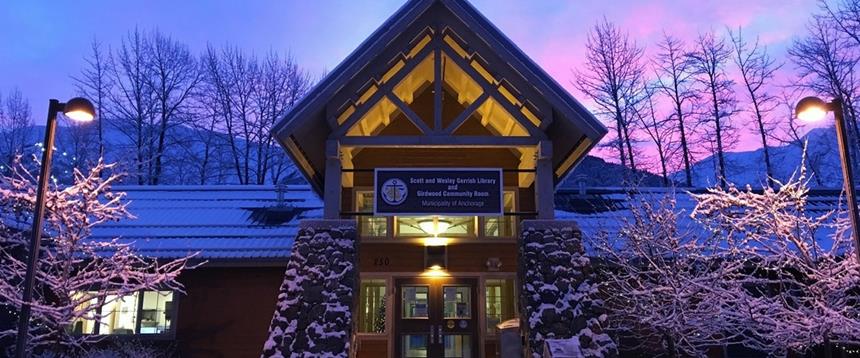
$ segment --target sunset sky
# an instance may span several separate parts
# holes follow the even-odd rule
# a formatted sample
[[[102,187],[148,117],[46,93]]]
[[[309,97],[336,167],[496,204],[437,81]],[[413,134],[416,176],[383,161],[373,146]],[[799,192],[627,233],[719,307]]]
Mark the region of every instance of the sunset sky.
[[[0,8],[0,92],[5,93],[17,85],[30,101],[36,125],[44,121],[46,103],[49,98],[65,99],[75,94],[70,76],[79,74],[92,39],[96,38],[108,46],[117,47],[123,35],[136,26],[142,30],[158,29],[199,52],[209,43],[216,45],[229,43],[260,54],[271,49],[290,53],[314,76],[334,67],[405,1],[401,0],[369,1],[325,0],[303,1],[270,0],[266,1],[157,0],[147,1],[44,1],[10,0]],[[604,16],[628,31],[642,45],[650,49],[663,30],[684,39],[693,39],[699,32],[713,30],[725,32],[726,27],[743,26],[750,36],[757,35],[779,61],[785,61],[785,53],[793,38],[802,35],[809,16],[818,6],[815,0],[640,1],[636,0],[592,1],[530,0],[473,0],[472,3],[561,84],[584,102],[571,86],[572,71],[581,64],[587,30]],[[736,150],[746,150],[758,146],[751,136],[744,135]],[[792,75],[792,65],[787,64],[781,77],[788,80]]]

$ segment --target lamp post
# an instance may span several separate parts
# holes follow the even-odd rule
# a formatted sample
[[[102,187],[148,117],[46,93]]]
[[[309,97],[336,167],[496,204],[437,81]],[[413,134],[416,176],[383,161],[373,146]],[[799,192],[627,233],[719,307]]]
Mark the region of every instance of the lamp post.
[[[804,121],[818,121],[823,119],[829,111],[834,113],[838,143],[842,167],[843,177],[849,212],[851,219],[854,244],[858,262],[860,262],[860,217],[858,211],[853,178],[853,168],[851,164],[849,147],[843,109],[843,104],[841,99],[837,98],[828,103],[817,97],[807,97],[800,100],[796,105],[795,112],[798,118]]]
[[[85,98],[75,97],[64,104],[52,98],[49,102],[44,142],[42,147],[43,151],[40,171],[29,246],[27,266],[24,283],[22,302],[18,324],[16,346],[16,357],[23,358],[25,354],[29,332],[29,324],[35,274],[38,264],[41,241],[42,222],[44,214],[47,188],[51,165],[55,135],[57,114],[61,111],[70,119],[80,122],[89,122],[95,117],[95,109],[92,103]]]

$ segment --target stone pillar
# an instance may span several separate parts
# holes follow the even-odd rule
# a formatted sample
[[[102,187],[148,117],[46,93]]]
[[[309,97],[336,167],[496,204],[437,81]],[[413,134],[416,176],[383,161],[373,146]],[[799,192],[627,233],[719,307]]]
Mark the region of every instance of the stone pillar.
[[[353,297],[358,285],[358,245],[355,220],[310,220],[301,222],[298,234],[294,242],[282,285],[279,292],[276,308],[269,330],[269,337],[265,343],[261,357],[348,357],[353,323]]]
[[[522,231],[519,239],[518,274],[520,285],[520,309],[521,329],[526,338],[526,356],[542,357],[544,339],[577,339],[584,357],[612,357],[617,355],[616,345],[603,330],[605,318],[602,301],[592,280],[590,260],[585,255],[581,241],[581,233],[575,222],[558,220],[523,220]]]

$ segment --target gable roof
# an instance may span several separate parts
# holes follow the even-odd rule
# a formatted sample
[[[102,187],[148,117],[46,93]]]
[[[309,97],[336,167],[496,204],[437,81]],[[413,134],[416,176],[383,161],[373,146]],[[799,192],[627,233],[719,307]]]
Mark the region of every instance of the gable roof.
[[[544,114],[549,120],[546,128],[542,128],[553,142],[555,183],[561,183],[570,171],[607,132],[606,128],[584,107],[475,8],[465,0],[410,0],[389,18],[341,63],[322,80],[274,126],[272,133],[284,147],[316,192],[322,195],[326,141],[333,130],[331,121],[327,118],[326,107],[329,101],[354,80],[367,82],[368,78],[354,78],[363,70],[376,61],[388,62],[390,58],[380,58],[391,43],[410,34],[403,34],[412,24],[417,22],[436,5],[451,14],[442,20],[468,30],[483,43],[483,47],[491,49],[512,72],[518,75],[551,106],[551,113]]]

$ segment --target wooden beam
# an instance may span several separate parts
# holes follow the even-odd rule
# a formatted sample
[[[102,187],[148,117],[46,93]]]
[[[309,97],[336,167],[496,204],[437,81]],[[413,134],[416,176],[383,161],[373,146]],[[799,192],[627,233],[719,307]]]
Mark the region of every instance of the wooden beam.
[[[552,143],[549,141],[541,141],[538,145],[537,152],[535,182],[535,204],[538,214],[538,219],[554,219],[554,174],[552,168]]]
[[[442,88],[443,75],[441,50],[442,42],[440,36],[437,35],[433,40],[432,45],[433,43],[435,57],[434,58],[434,131],[442,131],[443,93],[443,86]],[[437,28],[437,34],[438,32],[438,25]]]
[[[351,147],[355,146],[362,147],[462,147],[466,146],[471,147],[491,147],[502,148],[524,146],[536,146],[541,140],[528,136],[500,137],[502,136],[347,136],[339,139],[341,146]]]
[[[332,133],[332,137],[340,137],[345,135],[347,131],[367,113],[382,97],[391,92],[392,88],[397,84],[419,64],[423,61],[424,58],[430,54],[433,50],[431,46],[425,46],[418,54],[407,62],[402,69],[385,83],[381,85],[375,93],[362,105],[342,124]]]
[[[471,104],[462,112],[461,112],[447,128],[445,128],[444,133],[451,134],[459,128],[467,119],[471,117],[478,108],[485,102],[489,95],[485,92]]]
[[[446,24],[449,31],[455,35],[451,37],[457,38],[461,41],[460,45],[467,47],[471,54],[477,54],[487,61],[489,65],[494,66],[493,69],[496,73],[499,80],[504,79],[511,83],[522,95],[524,98],[532,101],[534,105],[540,109],[539,113],[534,113],[542,120],[545,115],[547,110],[552,108],[546,97],[548,95],[530,83],[530,79],[525,78],[523,73],[513,67],[511,61],[516,60],[508,54],[499,53],[505,47],[500,43],[489,45],[482,36],[487,36],[484,34],[478,35],[474,32],[481,29],[469,27],[459,21],[451,21]],[[461,4],[452,4],[457,7],[461,7]]]
[[[475,81],[480,84],[484,92],[493,97],[498,103],[504,107],[506,111],[526,129],[530,135],[542,139],[547,139],[545,133],[537,127],[529,120],[512,104],[505,98],[498,93],[498,89],[487,82],[485,78],[482,76],[452,49],[446,45],[443,45],[443,51],[465,72]]]
[[[421,132],[425,134],[429,134],[433,133],[433,129],[432,129],[426,125],[419,115],[414,112],[411,108],[398,97],[392,93],[388,93],[386,97],[393,103],[397,106],[407,119],[415,125]]]
[[[342,183],[342,165],[340,157],[340,150],[339,143],[335,140],[327,140],[326,145],[326,160],[325,189],[323,194],[324,204],[324,219],[340,219]]]

